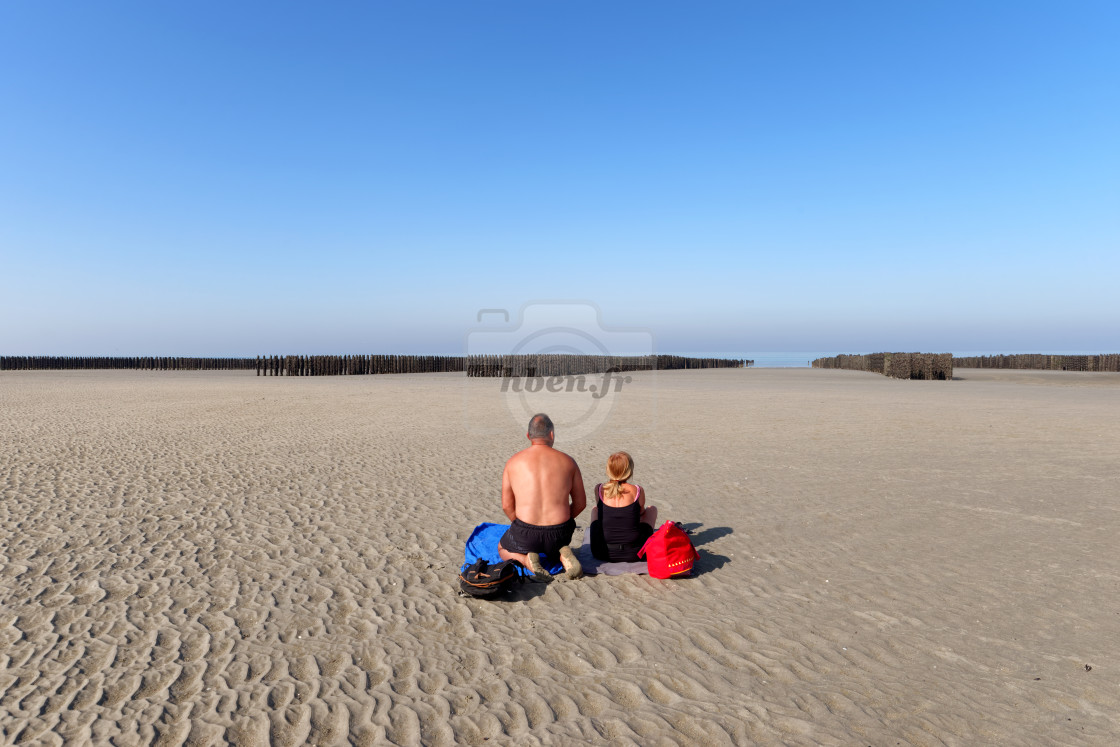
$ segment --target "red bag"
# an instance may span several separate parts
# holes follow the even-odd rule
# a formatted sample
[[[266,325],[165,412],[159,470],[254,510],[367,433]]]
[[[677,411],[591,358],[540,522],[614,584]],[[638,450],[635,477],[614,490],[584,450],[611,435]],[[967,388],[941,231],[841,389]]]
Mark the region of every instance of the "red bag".
[[[698,554],[685,531],[676,522],[666,521],[644,544],[637,554],[646,559],[649,575],[661,579],[690,574],[695,560],[698,559]]]

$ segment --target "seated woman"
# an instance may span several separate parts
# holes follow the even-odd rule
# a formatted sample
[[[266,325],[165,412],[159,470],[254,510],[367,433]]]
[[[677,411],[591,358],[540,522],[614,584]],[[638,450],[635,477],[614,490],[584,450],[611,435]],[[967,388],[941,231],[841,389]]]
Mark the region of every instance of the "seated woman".
[[[646,505],[646,495],[641,487],[628,482],[634,471],[634,462],[627,452],[616,452],[609,457],[607,467],[608,483],[596,485],[595,489],[597,501],[592,511],[590,528],[592,554],[599,560],[610,562],[639,562],[637,552],[653,533],[657,517],[657,508]]]

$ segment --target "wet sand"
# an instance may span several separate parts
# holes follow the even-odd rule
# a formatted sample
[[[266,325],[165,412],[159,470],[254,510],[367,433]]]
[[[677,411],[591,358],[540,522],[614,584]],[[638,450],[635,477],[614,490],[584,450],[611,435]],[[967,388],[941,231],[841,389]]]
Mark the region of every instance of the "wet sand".
[[[277,379],[236,372],[24,372],[0,374],[0,734],[5,744],[559,744],[578,740],[616,744],[1109,744],[1120,731],[1120,552],[1120,374],[959,370],[953,382],[899,381],[851,371],[761,369],[639,373],[601,429],[576,443],[556,442],[582,465],[589,490],[600,478],[607,453],[625,447],[661,516],[690,526],[702,555],[696,578],[675,582],[625,575],[525,584],[499,602],[458,597],[455,581],[465,537],[479,521],[502,521],[499,480],[503,461],[523,444],[522,429],[509,426],[494,381],[451,374]]]

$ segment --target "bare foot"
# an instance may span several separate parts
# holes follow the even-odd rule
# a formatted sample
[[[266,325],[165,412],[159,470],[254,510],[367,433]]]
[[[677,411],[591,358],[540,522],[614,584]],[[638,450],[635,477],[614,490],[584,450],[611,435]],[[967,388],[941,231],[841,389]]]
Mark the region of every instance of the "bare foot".
[[[565,570],[565,573],[568,579],[575,579],[580,578],[583,574],[582,566],[574,554],[569,546],[564,546],[559,551],[561,562]]]
[[[535,553],[526,553],[527,566],[537,580],[548,580],[552,577],[542,565],[539,554]]]

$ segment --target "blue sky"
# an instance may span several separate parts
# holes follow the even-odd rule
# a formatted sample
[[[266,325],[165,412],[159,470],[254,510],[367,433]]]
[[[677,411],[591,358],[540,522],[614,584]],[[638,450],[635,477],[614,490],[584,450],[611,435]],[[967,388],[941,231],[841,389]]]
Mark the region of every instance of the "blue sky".
[[[852,350],[1117,351],[1120,347],[1115,291],[1120,262],[1120,5],[1114,2],[582,2],[578,1],[61,3],[11,0],[0,5],[0,352],[8,354],[106,354],[255,355],[259,353],[461,352],[478,308],[517,308],[538,298],[594,301],[611,325],[650,328],[661,351]]]

